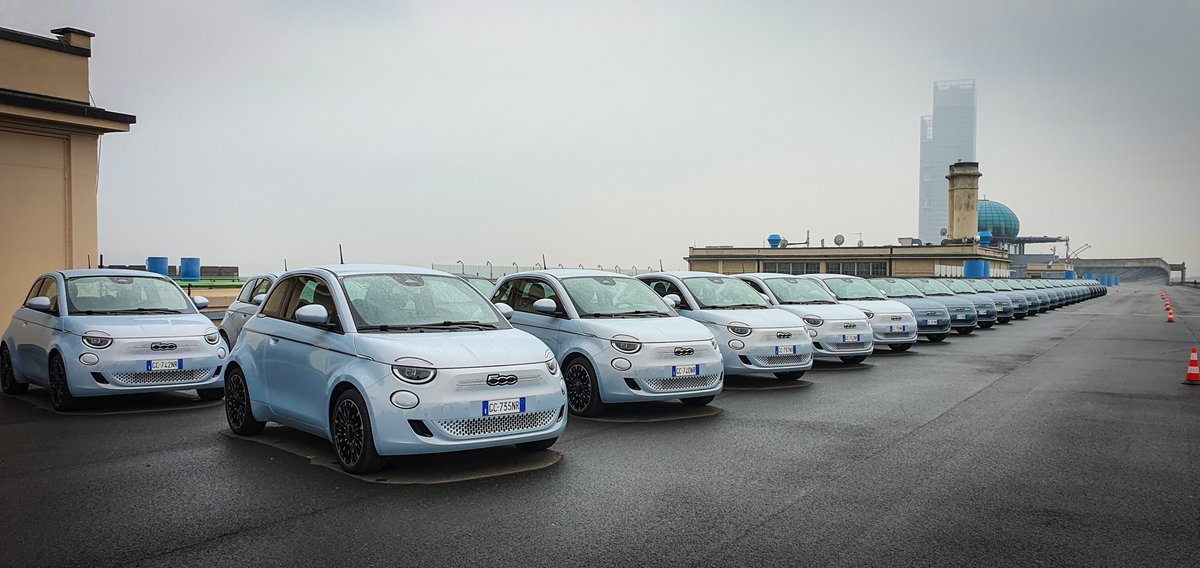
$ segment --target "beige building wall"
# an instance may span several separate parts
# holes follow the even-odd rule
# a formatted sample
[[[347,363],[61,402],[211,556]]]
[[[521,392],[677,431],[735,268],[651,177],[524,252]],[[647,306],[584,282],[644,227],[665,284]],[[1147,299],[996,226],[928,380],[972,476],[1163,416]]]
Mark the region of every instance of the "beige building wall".
[[[89,105],[88,68],[91,34],[67,28],[58,30],[56,39],[0,28],[0,213],[0,318],[6,320],[24,299],[36,275],[49,271],[98,265],[97,205],[98,157],[99,138],[103,133],[127,131],[136,118]]]

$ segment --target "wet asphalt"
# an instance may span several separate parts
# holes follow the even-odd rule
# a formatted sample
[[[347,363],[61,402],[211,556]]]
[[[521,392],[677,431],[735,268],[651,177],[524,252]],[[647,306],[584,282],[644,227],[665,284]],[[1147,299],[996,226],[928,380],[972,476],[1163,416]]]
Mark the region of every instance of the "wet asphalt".
[[[650,423],[573,420],[555,449],[564,457],[545,469],[442,485],[385,485],[359,480],[271,446],[229,438],[220,406],[146,413],[59,415],[31,403],[42,393],[0,398],[0,564],[7,566],[109,566],[319,565],[370,566],[1183,566],[1200,564],[1200,387],[1182,386],[1190,348],[1200,343],[1200,290],[1170,287],[1177,323],[1167,324],[1158,286],[1126,284],[1108,296],[936,345],[921,341],[910,353],[882,353],[851,369],[824,363],[807,375],[811,388],[727,391],[712,404],[722,410],[714,416]]]

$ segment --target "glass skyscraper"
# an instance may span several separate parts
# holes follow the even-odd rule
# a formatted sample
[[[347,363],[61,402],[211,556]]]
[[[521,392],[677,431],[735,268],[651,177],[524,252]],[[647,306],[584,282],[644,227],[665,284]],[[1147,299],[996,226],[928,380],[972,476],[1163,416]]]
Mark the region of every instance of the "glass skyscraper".
[[[918,238],[923,242],[938,244],[945,238],[940,232],[948,226],[948,185],[945,177],[950,165],[958,161],[975,161],[976,131],[976,103],[975,80],[938,81],[934,83],[933,115],[921,117],[920,155],[919,218]]]

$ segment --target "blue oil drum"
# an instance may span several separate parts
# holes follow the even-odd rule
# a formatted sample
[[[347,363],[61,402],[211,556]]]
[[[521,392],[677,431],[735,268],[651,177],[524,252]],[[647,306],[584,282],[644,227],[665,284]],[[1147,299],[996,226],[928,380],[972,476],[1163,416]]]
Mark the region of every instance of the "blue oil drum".
[[[169,261],[167,257],[148,257],[146,260],[146,266],[148,271],[160,274],[164,276],[169,276]]]
[[[200,257],[185,257],[181,258],[180,269],[180,276],[182,281],[187,282],[196,282],[200,281],[201,271]]]

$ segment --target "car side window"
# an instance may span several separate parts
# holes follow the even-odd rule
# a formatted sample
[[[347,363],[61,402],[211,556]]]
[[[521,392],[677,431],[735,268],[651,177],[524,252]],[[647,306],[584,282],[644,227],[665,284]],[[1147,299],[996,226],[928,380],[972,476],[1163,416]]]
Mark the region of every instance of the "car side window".
[[[262,278],[256,285],[249,297],[248,301],[252,301],[254,297],[264,294],[270,289],[272,282],[269,278]]]
[[[512,279],[514,280],[509,280],[496,288],[491,299],[492,303],[505,303],[510,305],[510,308],[513,300],[514,291],[522,281],[519,279]]]
[[[686,310],[690,308],[687,302],[686,297],[675,284],[669,281],[655,279],[644,282],[661,297],[673,294],[677,295],[681,301],[677,308]]]
[[[329,287],[325,282],[318,278],[310,276],[300,276],[297,284],[298,290],[292,295],[280,318],[290,321],[300,323],[295,317],[295,313],[299,308],[313,304],[321,305],[326,309],[330,317],[330,324],[340,329],[338,313]]]
[[[26,303],[31,299],[38,296],[40,291],[43,287],[47,278],[42,278],[36,279],[29,291],[25,300]]]
[[[762,294],[766,294],[766,291],[763,286],[759,283],[755,281],[751,280],[742,280],[755,289],[758,293]]]
[[[512,290],[506,290],[509,299],[507,303],[516,311],[546,315],[533,309],[533,303],[541,299],[552,299],[562,310],[562,303],[554,289],[544,281],[532,279],[523,279],[515,282]]]
[[[282,319],[284,312],[302,279],[301,275],[285,279],[278,284],[267,298],[261,310],[262,315],[269,317]]]
[[[249,303],[253,297],[253,291],[260,279],[250,279],[243,287],[236,299],[236,301],[244,303]]]
[[[42,286],[38,293],[39,296],[44,296],[50,298],[52,309],[48,312],[57,315],[59,311],[58,295],[58,288],[56,279],[51,277],[45,278]]]

